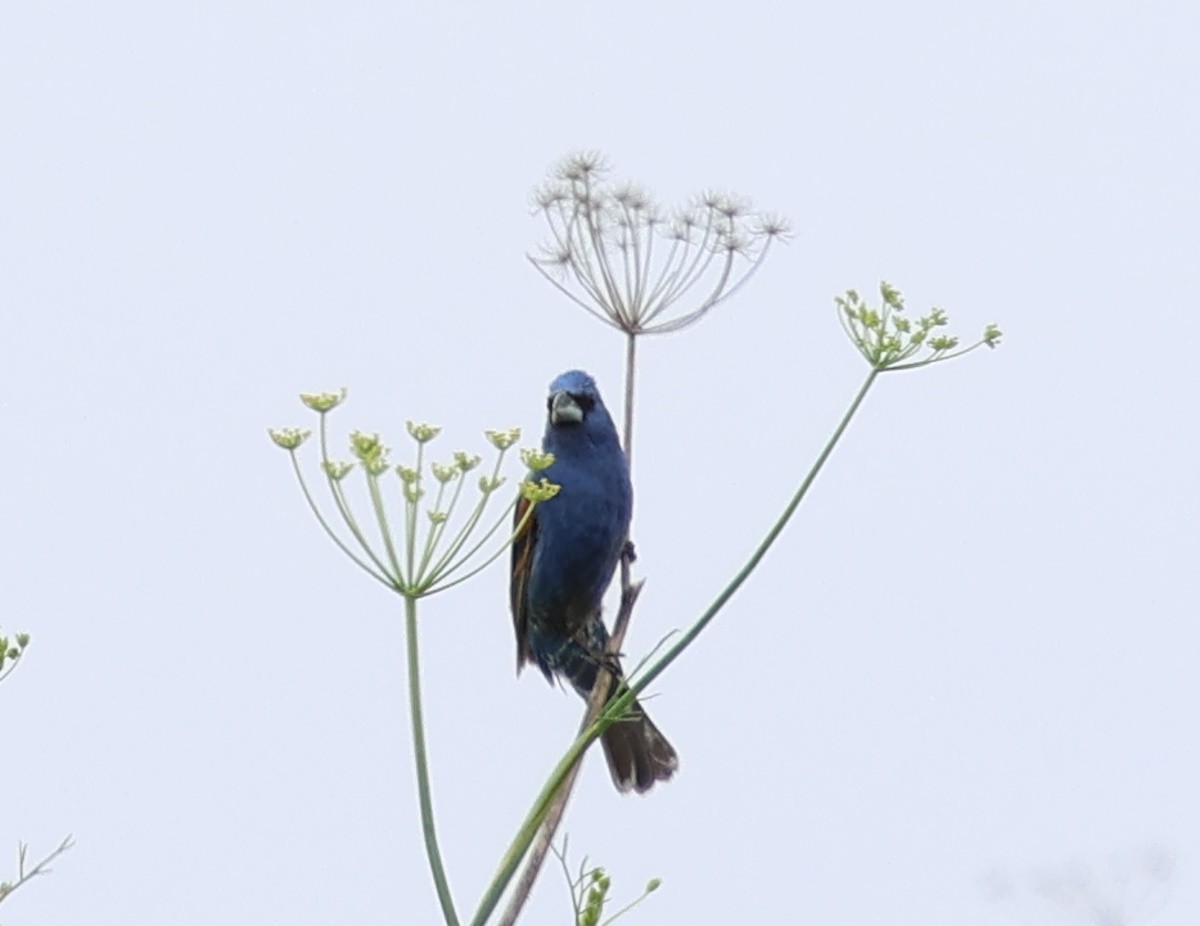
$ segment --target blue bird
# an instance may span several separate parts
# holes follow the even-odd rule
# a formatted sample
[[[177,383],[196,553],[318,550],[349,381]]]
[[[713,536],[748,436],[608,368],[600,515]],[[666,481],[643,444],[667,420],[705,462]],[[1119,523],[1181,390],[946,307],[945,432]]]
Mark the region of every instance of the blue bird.
[[[590,375],[574,369],[559,376],[551,383],[543,449],[554,454],[555,462],[541,474],[562,487],[556,497],[537,507],[512,547],[511,603],[517,642],[518,672],[527,663],[535,663],[550,682],[557,675],[567,679],[583,698],[589,697],[601,663],[618,678],[622,677],[618,659],[604,655],[610,637],[601,617],[601,602],[626,546],[632,511],[632,489],[628,465],[612,420]],[[628,718],[612,725],[601,738],[612,778],[619,791],[646,792],[658,781],[669,779],[678,767],[678,754],[635,701]],[[522,499],[515,514],[518,525],[524,516],[529,503]]]

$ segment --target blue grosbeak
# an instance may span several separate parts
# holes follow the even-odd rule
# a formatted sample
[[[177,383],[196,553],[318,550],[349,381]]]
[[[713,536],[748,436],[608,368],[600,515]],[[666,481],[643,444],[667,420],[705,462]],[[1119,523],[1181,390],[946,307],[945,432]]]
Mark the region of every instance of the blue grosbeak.
[[[610,636],[601,618],[601,602],[626,546],[632,511],[632,489],[628,465],[612,420],[591,377],[577,370],[564,373],[551,383],[543,449],[553,453],[556,461],[542,474],[562,488],[556,498],[538,506],[513,544],[511,602],[518,648],[518,672],[527,661],[537,665],[549,681],[556,675],[566,678],[583,698],[588,698],[602,664],[618,683],[622,676],[618,659],[604,652]],[[620,791],[646,792],[656,781],[669,779],[679,765],[676,752],[635,701],[628,717],[612,725],[601,738],[613,781]],[[528,504],[522,499],[516,511],[517,524],[524,517]]]

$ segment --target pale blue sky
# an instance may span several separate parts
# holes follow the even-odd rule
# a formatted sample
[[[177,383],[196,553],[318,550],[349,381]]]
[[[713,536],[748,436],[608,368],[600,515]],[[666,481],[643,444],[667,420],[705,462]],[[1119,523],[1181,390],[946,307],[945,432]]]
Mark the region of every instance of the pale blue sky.
[[[1193,924],[1200,900],[1198,601],[1194,575],[1200,508],[1194,277],[1199,244],[1197,11],[1188,4],[715,3],[329,4],[11,4],[0,11],[0,627],[34,634],[26,664],[0,687],[0,853],[26,839],[38,853],[73,831],[79,845],[45,878],[3,904],[4,921],[25,924],[389,924],[437,920],[417,826],[403,687],[401,604],[357,573],[320,537],[264,427],[307,422],[295,392],[349,386],[351,399],[334,424],[400,434],[406,417],[442,423],[446,448],[481,445],[480,429],[517,424],[539,434],[546,383],[563,368],[586,367],[618,407],[621,342],[541,282],[522,257],[542,238],[528,195],[562,154],[592,147],[670,204],[708,187],[736,190],[791,218],[797,232],[742,294],[691,331],[644,345],[635,469],[637,566],[648,582],[627,648],[634,658],[699,613],[760,537],[837,421],[864,372],[831,311],[834,294],[892,279],[916,308],[940,304],[967,337],[995,320],[1007,334],[1001,350],[882,382],[759,576],[656,689],[654,716],[682,753],[678,779],[644,799],[617,797],[598,758],[589,759],[567,824],[573,848],[610,868],[620,898],[660,875],[664,886],[629,923],[1088,923],[1029,897],[1027,872],[1090,864],[1107,887],[1106,864],[1156,847],[1176,860],[1157,924]],[[423,635],[432,757],[446,862],[463,905],[472,906],[532,795],[574,730],[580,705],[532,676],[516,679],[503,567],[426,608]],[[567,923],[566,890],[551,871],[533,900],[528,923]],[[1009,872],[1020,896],[990,902],[989,873]]]

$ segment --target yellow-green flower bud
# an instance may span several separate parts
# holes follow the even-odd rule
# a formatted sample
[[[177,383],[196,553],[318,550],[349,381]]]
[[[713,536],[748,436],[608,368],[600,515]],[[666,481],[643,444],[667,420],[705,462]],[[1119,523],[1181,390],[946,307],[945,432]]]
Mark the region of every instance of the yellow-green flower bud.
[[[455,451],[453,455],[455,464],[461,472],[465,473],[478,466],[481,461],[480,455],[471,454],[465,451]]]
[[[412,504],[416,504],[425,493],[419,486],[414,483],[405,483],[403,487],[403,493],[406,501]]]
[[[549,482],[546,478],[542,478],[538,483],[528,480],[522,482],[520,486],[521,495],[526,499],[534,503],[539,503],[550,499],[557,495],[561,487],[556,484]]]
[[[364,468],[372,477],[379,477],[388,470],[389,464],[386,458],[386,449],[381,448],[380,452],[361,461]]]
[[[352,469],[354,464],[350,462],[330,461],[322,461],[322,468],[328,477],[335,481],[341,481]]]
[[[358,431],[353,431],[350,436],[350,445],[352,453],[360,460],[364,462],[370,458],[381,455],[387,451],[381,443],[378,433],[370,434]]]
[[[900,311],[904,311],[904,302],[903,297],[899,290],[886,281],[880,282],[880,293],[884,303],[893,309]]]
[[[554,454],[534,448],[523,448],[520,452],[521,459],[530,470],[535,472],[543,470],[547,468],[553,464],[555,460]]]
[[[505,430],[486,430],[484,433],[489,442],[499,450],[505,451],[511,447],[520,437],[521,431],[520,427],[516,427]]]
[[[396,471],[405,485],[415,484],[419,478],[419,473],[416,468],[407,466],[401,464],[396,466]]]
[[[661,878],[655,877],[650,880],[647,884],[645,890],[647,894],[654,892],[661,886],[662,880]]]
[[[436,437],[441,431],[440,427],[431,425],[426,423],[416,423],[410,420],[406,423],[408,434],[419,443],[425,443]]]
[[[295,450],[312,434],[308,429],[286,428],[279,429],[268,429],[269,436],[276,445],[290,452]]]
[[[24,632],[16,634],[16,639],[18,646],[21,650],[25,649],[28,645],[30,640],[30,634]]]
[[[431,468],[434,476],[439,482],[444,484],[459,475],[460,470],[454,465],[445,465],[435,462],[431,462]]]
[[[447,520],[448,514],[445,512],[441,511],[429,510],[427,515],[432,524],[437,525],[443,524]]]
[[[502,485],[505,481],[505,477],[501,476],[494,477],[484,476],[479,478],[479,489],[486,495],[494,491]]]
[[[326,413],[341,403],[346,397],[347,391],[344,386],[339,392],[311,393],[300,393],[300,399],[306,406],[322,414]]]

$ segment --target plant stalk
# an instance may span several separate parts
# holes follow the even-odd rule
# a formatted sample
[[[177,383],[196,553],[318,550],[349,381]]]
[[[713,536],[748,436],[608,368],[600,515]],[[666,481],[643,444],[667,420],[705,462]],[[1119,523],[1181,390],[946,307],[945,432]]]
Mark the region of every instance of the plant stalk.
[[[420,813],[425,847],[439,902],[447,926],[460,926],[444,869],[437,839],[432,804],[423,716],[419,667],[416,600],[405,595],[405,624],[410,711]]]

